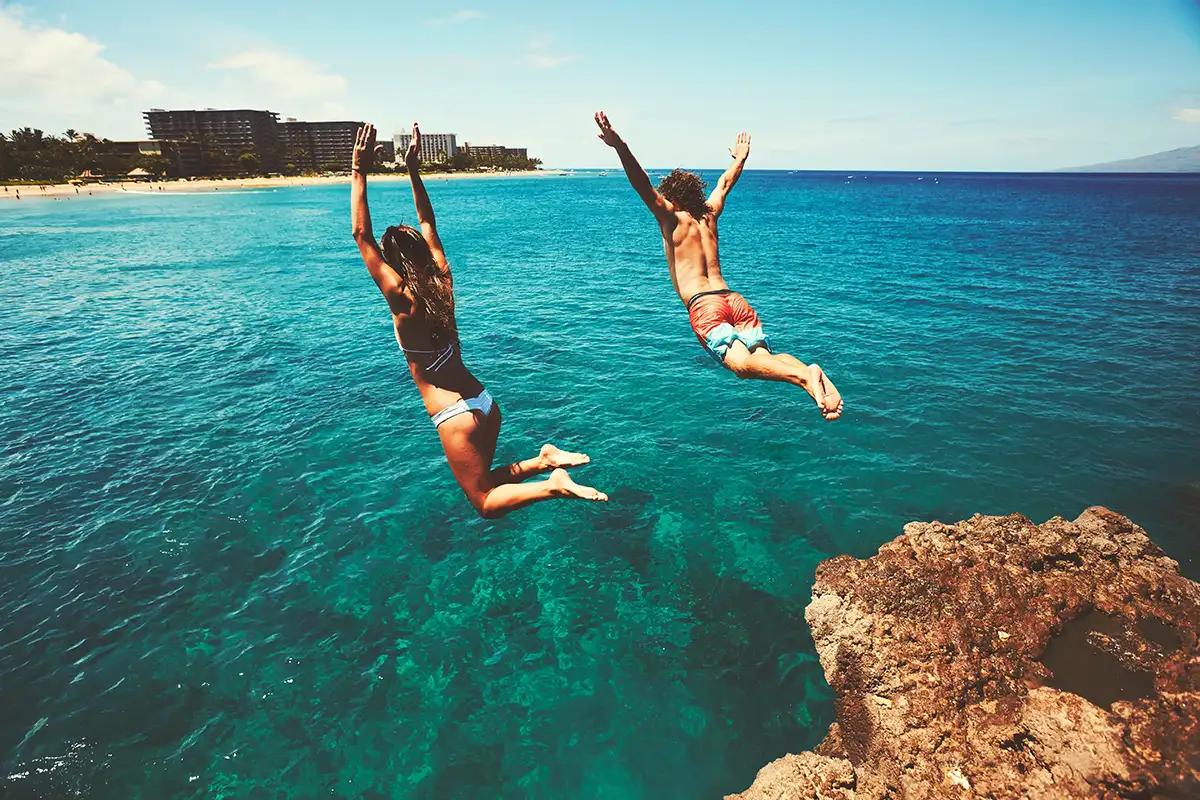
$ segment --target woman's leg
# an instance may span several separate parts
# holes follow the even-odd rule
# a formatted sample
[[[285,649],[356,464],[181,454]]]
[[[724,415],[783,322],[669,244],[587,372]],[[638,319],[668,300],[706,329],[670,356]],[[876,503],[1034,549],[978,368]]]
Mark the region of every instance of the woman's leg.
[[[508,483],[495,486],[486,494],[479,509],[482,516],[490,518],[498,517],[533,503],[554,498],[577,499],[602,502],[607,501],[607,495],[593,488],[575,483],[564,469],[559,468],[554,470],[547,480],[528,483]]]
[[[500,430],[502,425],[502,413],[499,404],[493,400],[493,404],[491,410],[487,416],[483,418],[474,413],[470,415],[480,423],[480,441],[483,443],[481,453],[489,467],[494,462]]]
[[[499,432],[500,417],[497,409],[482,421],[476,413],[461,414],[443,423],[438,429],[449,464],[457,481],[471,503],[482,516],[494,518],[538,501],[556,498],[573,498],[597,501],[607,500],[607,496],[591,488],[575,484],[563,470],[557,470],[548,480],[530,484],[500,483],[494,478],[490,465]]]
[[[551,444],[544,444],[538,456],[492,469],[490,474],[497,485],[508,483],[519,483],[536,474],[559,468],[577,466],[589,463],[590,459],[586,454],[564,451]]]
[[[544,444],[538,456],[492,469],[491,476],[494,484],[519,483],[534,475],[562,467],[576,466],[588,463],[590,459],[586,454],[563,451],[551,444]],[[492,411],[483,423],[494,427],[484,434],[482,440],[484,444],[482,453],[488,464],[493,463],[502,419],[499,404],[494,402]]]

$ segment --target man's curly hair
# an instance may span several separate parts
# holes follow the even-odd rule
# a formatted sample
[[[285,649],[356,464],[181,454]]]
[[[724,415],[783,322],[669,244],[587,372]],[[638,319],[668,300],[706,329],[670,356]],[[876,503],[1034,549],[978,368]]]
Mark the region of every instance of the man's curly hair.
[[[698,220],[706,214],[711,212],[711,208],[707,205],[707,185],[697,174],[676,167],[672,172],[662,179],[657,188],[659,192],[679,210],[685,211]]]

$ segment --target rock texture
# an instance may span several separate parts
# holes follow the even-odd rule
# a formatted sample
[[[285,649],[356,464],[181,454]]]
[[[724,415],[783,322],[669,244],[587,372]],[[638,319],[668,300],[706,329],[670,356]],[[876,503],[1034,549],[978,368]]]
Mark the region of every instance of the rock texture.
[[[865,562],[844,556],[821,563],[806,614],[826,676],[836,695],[836,721],[816,752],[788,755],[764,767],[740,800],[798,800],[810,798],[1117,798],[1200,797],[1200,586],[1180,576],[1174,563],[1132,521],[1103,507],[1092,507],[1071,522],[1056,517],[1039,526],[1020,515],[973,518],[956,524],[914,523]]]

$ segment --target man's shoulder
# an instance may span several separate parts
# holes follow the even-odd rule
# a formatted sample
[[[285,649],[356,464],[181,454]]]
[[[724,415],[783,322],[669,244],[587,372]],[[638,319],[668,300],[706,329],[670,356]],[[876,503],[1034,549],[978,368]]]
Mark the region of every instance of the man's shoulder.
[[[675,211],[672,216],[675,218],[677,225],[689,228],[715,228],[715,217],[710,214],[706,214],[702,217],[698,219],[689,212],[685,211]]]

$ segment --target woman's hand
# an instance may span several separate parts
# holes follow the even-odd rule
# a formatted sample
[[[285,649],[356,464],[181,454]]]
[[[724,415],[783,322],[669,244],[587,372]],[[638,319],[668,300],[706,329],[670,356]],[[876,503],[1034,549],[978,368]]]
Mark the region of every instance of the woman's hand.
[[[405,154],[404,159],[406,165],[410,171],[419,167],[420,159],[420,136],[419,124],[414,121],[412,127],[412,132],[410,144]]]
[[[352,155],[352,170],[357,173],[365,174],[371,167],[377,150],[381,151],[383,147],[376,144],[376,128],[370,124],[364,124],[357,132]]]

